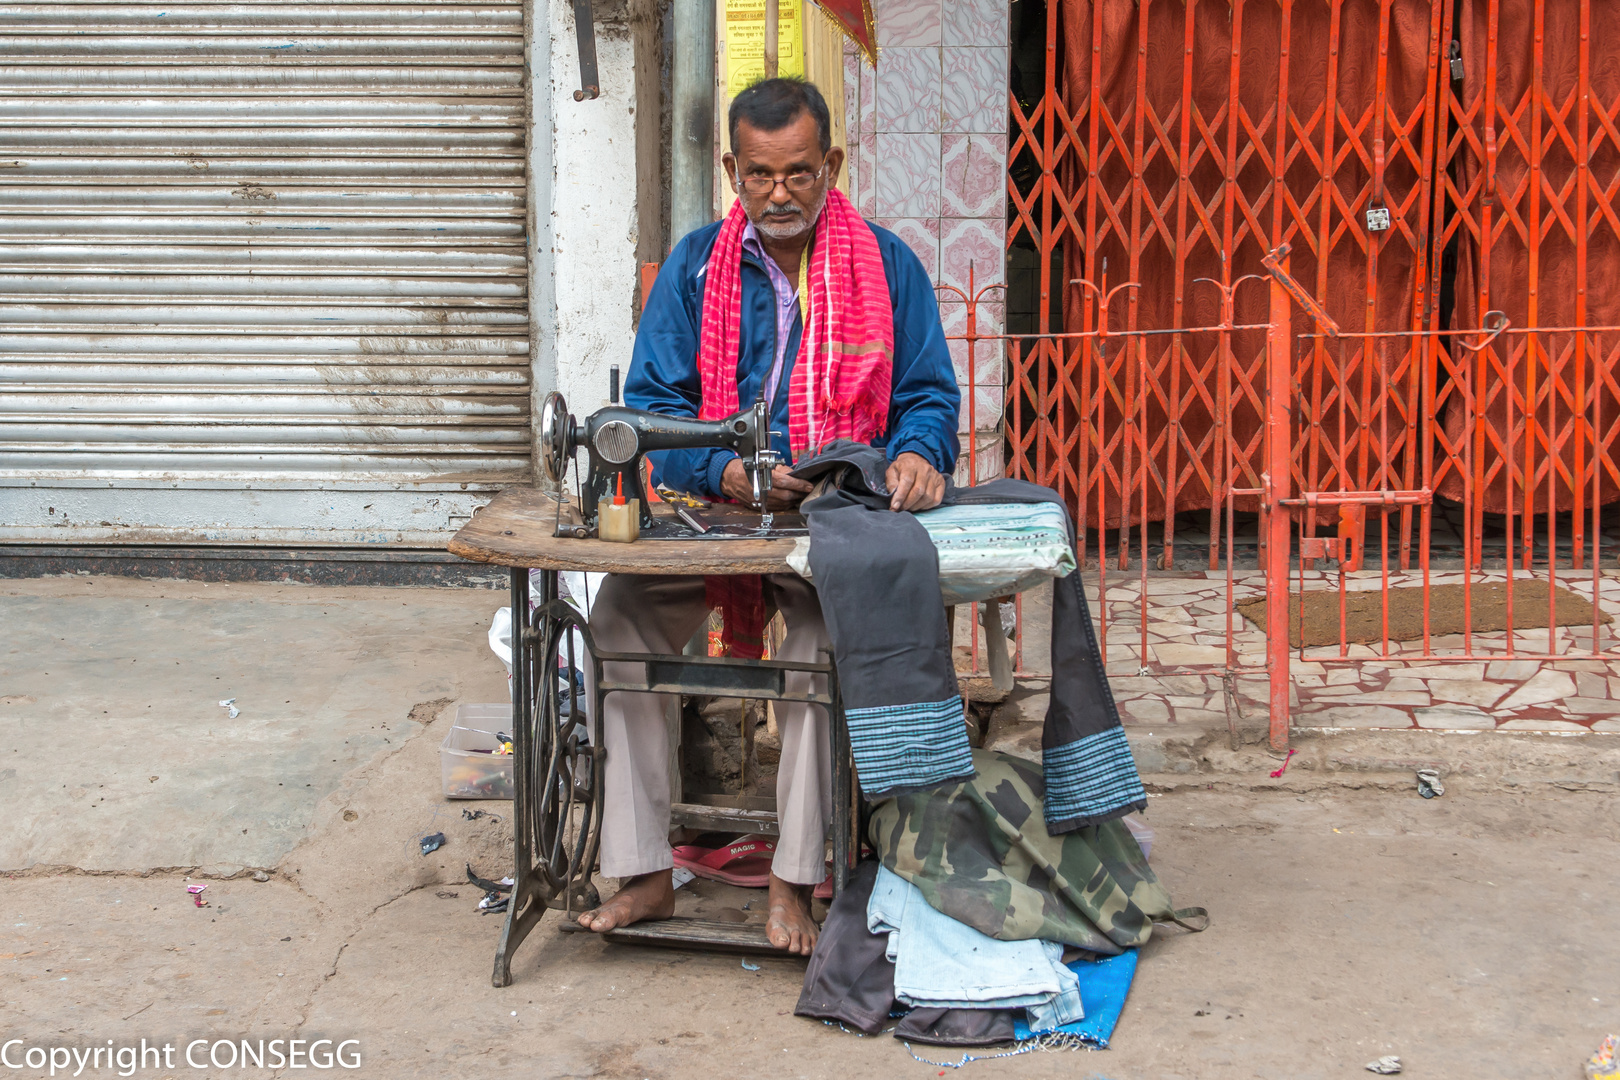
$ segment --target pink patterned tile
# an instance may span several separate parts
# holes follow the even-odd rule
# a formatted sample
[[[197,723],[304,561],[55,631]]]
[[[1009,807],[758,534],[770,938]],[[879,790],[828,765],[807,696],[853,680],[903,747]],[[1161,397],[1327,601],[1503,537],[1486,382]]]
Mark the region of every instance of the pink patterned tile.
[[[972,399],[975,403],[975,410],[970,413],[968,406],[969,396],[964,388],[960,409],[959,430],[964,431],[970,426],[981,432],[996,428],[1001,422],[1004,412],[1004,392],[1001,387],[980,385],[973,390]]]
[[[1008,126],[1008,56],[1006,48],[984,48],[951,46],[940,49],[943,84],[942,123],[945,131],[984,133],[1006,133]]]
[[[938,133],[896,134],[880,133],[875,136],[875,210],[879,216],[901,218],[937,218],[940,213],[940,137]]]
[[[971,393],[965,383],[959,379],[958,387],[960,398],[957,429],[959,435],[964,435],[973,430],[983,432],[998,427],[1004,412],[1004,400],[1002,388],[977,386]],[[974,406],[970,410],[970,400]]]
[[[980,301],[976,314],[975,332],[982,337],[996,337],[1005,332],[1005,305],[999,290],[987,294]],[[981,380],[999,386],[1003,381],[999,369],[985,368]],[[977,355],[982,358],[990,354],[981,351]]]
[[[1006,46],[1009,40],[1009,7],[1005,0],[950,0],[945,4],[942,43],[948,46]]]
[[[942,325],[945,331],[955,370],[964,395],[962,409],[965,414],[968,408],[966,389],[969,384],[969,362],[972,362],[972,384],[981,394],[976,398],[980,412],[975,420],[980,429],[986,426],[986,416],[998,417],[1005,378],[1005,344],[997,335],[1001,332],[1003,319],[1001,303],[979,305],[975,328],[977,339],[970,342],[967,338],[967,323],[964,305],[948,298],[950,294],[945,292],[941,305]],[[984,412],[987,399],[995,403],[990,415]]]
[[[939,285],[936,289],[939,306],[942,327],[947,337],[958,338],[965,336],[967,329],[967,306],[956,292]],[[994,317],[994,313],[986,310],[991,306],[988,301],[979,305],[977,329],[978,334],[986,332],[984,328]]]
[[[855,177],[852,189],[855,193],[854,199],[858,212],[869,219],[876,215],[875,184],[875,173],[877,161],[877,135],[868,133],[861,136],[859,145],[860,151],[860,171]]]
[[[963,218],[943,220],[941,226],[941,270],[939,280],[941,284],[968,291],[971,269],[974,287],[987,300],[1001,300],[1001,292],[981,293],[986,287],[1003,283],[1005,278],[1004,222],[1000,219]]]
[[[998,135],[949,133],[942,136],[941,146],[942,174],[942,214],[955,217],[1005,217],[1007,175],[1006,168],[1007,136]]]
[[[876,77],[877,89],[876,130],[880,132],[899,133],[937,132],[941,130],[941,51],[938,47],[916,48],[889,48],[882,53]]]
[[[974,483],[982,483],[1005,476],[1005,449],[1001,432],[993,430],[981,431],[970,439],[965,432],[960,432],[960,450],[954,478],[958,486],[969,486]],[[970,479],[970,473],[976,471],[977,479]]]
[[[928,275],[933,278],[937,275],[938,261],[939,223],[937,218],[877,218],[877,224],[892,231],[904,241],[918,257]]]
[[[942,326],[947,337],[965,338],[968,329],[967,308],[957,294],[946,288],[939,288],[938,292]],[[982,336],[994,336],[1001,334],[1004,324],[1004,304],[997,293],[991,293],[981,300],[976,309],[975,334]],[[982,349],[975,355],[984,356],[989,354]]]
[[[859,188],[858,179],[861,169],[861,149],[859,143],[852,140],[845,149],[845,161],[842,174],[845,181],[844,188],[853,203],[859,208]]]
[[[857,101],[858,126],[850,128],[864,134],[876,131],[876,73],[874,68],[863,60],[859,62],[859,71]]]
[[[880,49],[913,46],[938,46],[942,39],[942,0],[873,0],[872,7]]]

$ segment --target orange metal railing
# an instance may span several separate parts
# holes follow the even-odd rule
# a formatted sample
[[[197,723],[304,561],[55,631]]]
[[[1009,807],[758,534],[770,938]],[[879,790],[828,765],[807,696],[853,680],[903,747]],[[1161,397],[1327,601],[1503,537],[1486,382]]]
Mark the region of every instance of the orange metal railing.
[[[1265,335],[1241,331],[1200,351],[1174,330],[1185,325],[1264,323],[1268,300],[1235,284],[1262,272],[1265,253],[1287,244],[1305,298],[1353,333],[1335,344],[1316,339],[1299,362],[1319,403],[1342,394],[1356,437],[1346,443],[1329,427],[1313,431],[1293,468],[1302,489],[1412,487],[1430,454],[1441,462],[1434,491],[1453,502],[1468,496],[1486,513],[1506,513],[1512,442],[1543,434],[1511,423],[1544,389],[1510,377],[1498,350],[1476,360],[1427,335],[1476,330],[1496,310],[1519,327],[1620,325],[1620,292],[1599,287],[1620,269],[1620,69],[1601,61],[1620,46],[1620,6],[1525,0],[1340,0],[1049,0],[1043,84],[1027,100],[1011,99],[1008,246],[1030,245],[1038,252],[1039,331],[1166,331],[1149,343],[1140,389],[1156,422],[1147,451],[1166,482],[1145,511],[1173,549],[1175,510],[1209,512],[1209,566],[1217,564],[1226,481],[1222,456],[1234,431],[1237,473],[1253,474],[1263,454],[1256,382],[1264,377]],[[1128,447],[1079,438],[1083,389],[1121,376],[1110,358],[1045,349],[1022,354],[1012,380],[1033,396],[1022,417],[1062,415],[1043,439],[1010,415],[1008,472],[1057,487],[1089,527],[1114,527],[1142,512],[1123,501],[1117,481]],[[1480,474],[1448,468],[1464,407],[1446,370],[1474,362]],[[1553,507],[1574,512],[1584,540],[1587,498],[1620,499],[1606,480],[1597,489],[1555,484]],[[1601,356],[1590,334],[1567,340],[1589,372],[1612,373],[1620,359],[1613,337]],[[1084,290],[1111,275],[1141,284],[1100,309]],[[1412,566],[1415,511],[1399,513],[1400,566]],[[1426,378],[1440,371],[1433,400],[1447,424],[1425,426]],[[1578,469],[1568,428],[1551,434],[1564,469]],[[1533,380],[1556,359],[1539,353],[1516,364],[1516,375]],[[1219,366],[1231,367],[1234,397],[1224,400],[1213,385]],[[1303,307],[1290,314],[1295,335],[1312,331]],[[1504,341],[1536,354],[1541,338]]]

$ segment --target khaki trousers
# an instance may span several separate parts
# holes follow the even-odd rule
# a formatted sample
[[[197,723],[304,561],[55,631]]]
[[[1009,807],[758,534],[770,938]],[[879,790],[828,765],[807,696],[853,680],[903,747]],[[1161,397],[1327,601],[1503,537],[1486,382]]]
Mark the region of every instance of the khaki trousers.
[[[624,878],[670,868],[673,864],[669,841],[671,800],[668,767],[669,745],[665,717],[665,695],[614,692],[603,703],[603,734],[606,753],[604,807],[601,841],[601,871],[604,876]],[[782,745],[776,792],[780,833],[771,869],[789,883],[818,884],[825,878],[825,843],[831,808],[829,724],[824,707],[780,701],[775,708]],[[709,614],[702,576],[608,575],[591,609],[590,624],[594,641],[602,651],[679,653]],[[816,593],[809,583],[791,573],[765,576],[766,597],[783,615],[787,632],[778,659],[822,663],[829,642]],[[807,692],[812,676],[795,672],[788,679],[789,690]],[[619,672],[620,665],[607,663],[604,674],[610,679],[637,677]]]

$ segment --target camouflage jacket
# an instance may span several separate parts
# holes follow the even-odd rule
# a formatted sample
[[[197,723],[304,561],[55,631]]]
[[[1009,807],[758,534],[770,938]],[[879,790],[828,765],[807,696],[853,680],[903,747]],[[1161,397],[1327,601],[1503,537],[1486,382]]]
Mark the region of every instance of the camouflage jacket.
[[[1111,956],[1148,941],[1154,921],[1175,918],[1171,901],[1126,825],[1117,818],[1058,836],[1049,835],[1042,811],[1043,781],[1040,766],[1000,752],[974,750],[975,777],[964,782],[927,792],[902,795],[873,804],[868,836],[886,867],[916,885],[933,908],[1000,940],[1045,939]]]

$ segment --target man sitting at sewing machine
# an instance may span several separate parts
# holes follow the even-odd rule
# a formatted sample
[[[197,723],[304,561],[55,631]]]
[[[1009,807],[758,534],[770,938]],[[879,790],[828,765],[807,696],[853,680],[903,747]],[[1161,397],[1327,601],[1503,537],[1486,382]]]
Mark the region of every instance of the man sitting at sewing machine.
[[[938,505],[957,456],[959,394],[932,283],[915,254],[893,233],[864,221],[835,185],[846,155],[831,144],[828,106],[812,83],[774,78],[757,83],[735,98],[728,114],[732,146],[723,163],[738,200],[725,220],[685,236],[665,262],[644,308],[625,391],[626,405],[665,414],[720,419],[760,399],[769,405],[774,448],[788,463],[839,437],[886,449],[893,511],[914,511]],[[609,576],[591,612],[593,635],[603,650],[678,652],[719,605],[735,655],[758,657],[767,608],[782,612],[787,630],[778,658],[815,662],[829,643],[814,589],[791,573],[755,578]],[[615,897],[579,919],[595,932],[673,914],[668,745],[663,708],[656,696],[618,693],[607,698],[603,720],[607,755],[601,873],[626,880]],[[822,707],[778,705],[781,755],[776,787],[780,834],[770,876],[768,938],[777,948],[808,955],[819,931],[810,913],[811,890],[826,877],[824,842],[831,814],[828,722]],[[705,498],[752,502],[752,486],[736,454],[720,448],[654,453],[659,483]],[[773,512],[793,509],[810,487],[778,466],[766,505]]]

